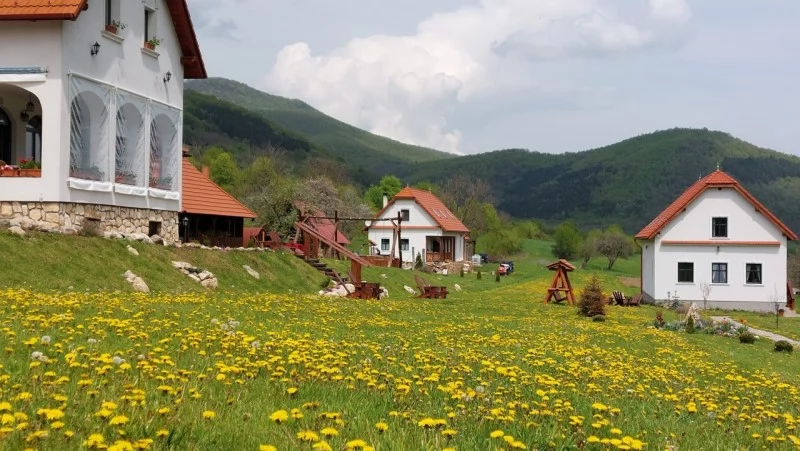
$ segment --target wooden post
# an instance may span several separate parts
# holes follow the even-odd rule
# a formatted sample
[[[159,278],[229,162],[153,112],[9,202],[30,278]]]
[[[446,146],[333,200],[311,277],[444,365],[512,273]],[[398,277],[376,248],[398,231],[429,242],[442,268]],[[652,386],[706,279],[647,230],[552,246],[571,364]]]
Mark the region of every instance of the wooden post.
[[[399,250],[399,268],[402,268],[403,260],[402,251],[403,253],[402,247],[401,243],[400,245],[401,239],[402,216],[402,211],[398,211],[398,215],[397,238]]]

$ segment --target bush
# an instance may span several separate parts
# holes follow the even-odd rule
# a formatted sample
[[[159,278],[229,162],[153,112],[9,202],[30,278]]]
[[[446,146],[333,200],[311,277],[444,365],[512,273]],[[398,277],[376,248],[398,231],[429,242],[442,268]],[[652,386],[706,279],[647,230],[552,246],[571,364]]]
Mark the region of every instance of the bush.
[[[605,315],[606,300],[603,295],[603,289],[599,279],[596,274],[591,277],[589,281],[582,291],[580,298],[578,302],[579,314],[588,317],[593,317],[599,315]]]
[[[477,274],[477,280],[481,280],[482,278],[482,273],[480,269],[478,269]]]
[[[461,265],[460,272],[460,277],[463,278],[464,278],[465,274],[463,265],[462,267]]]
[[[499,272],[495,272],[495,277],[496,275],[495,280],[496,282],[500,282],[501,281],[500,274]]]
[[[421,253],[417,253],[416,260],[415,258],[415,263],[414,267],[418,270],[423,268],[423,263],[421,255]]]
[[[755,342],[756,338],[756,336],[748,331],[741,332],[738,337],[740,342],[740,343],[747,344],[751,344]]]
[[[692,315],[689,315],[687,320],[685,329],[686,333],[695,333],[696,329],[695,328],[695,324],[694,319]]]
[[[596,315],[592,317],[593,322],[605,322],[605,316],[603,315]]]
[[[777,352],[783,352],[792,353],[793,351],[793,345],[787,341],[783,340],[781,340],[774,343],[774,350]]]

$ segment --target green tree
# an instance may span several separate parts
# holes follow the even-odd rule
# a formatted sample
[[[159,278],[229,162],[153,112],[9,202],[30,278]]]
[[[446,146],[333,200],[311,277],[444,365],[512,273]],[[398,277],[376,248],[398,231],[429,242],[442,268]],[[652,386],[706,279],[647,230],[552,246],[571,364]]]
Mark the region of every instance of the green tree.
[[[232,192],[235,183],[239,175],[239,169],[232,156],[228,153],[223,151],[211,160],[209,165],[210,171],[210,177],[212,181],[227,191]]]
[[[607,269],[611,270],[614,264],[618,258],[627,258],[632,254],[633,248],[630,237],[626,236],[620,227],[616,225],[612,225],[601,235],[596,240],[596,249],[599,254],[607,258],[608,262]]]
[[[581,244],[579,251],[579,256],[582,261],[581,267],[584,269],[588,266],[589,261],[598,254],[597,247],[598,240],[602,235],[602,231],[596,229],[589,232]]]
[[[576,225],[570,221],[565,221],[558,226],[553,234],[554,244],[552,247],[552,254],[557,258],[570,260],[577,256],[583,241],[581,234]]]
[[[402,189],[402,183],[398,177],[391,175],[387,175],[382,178],[378,185],[374,185],[368,188],[365,194],[365,202],[376,210],[380,210],[383,206],[383,195],[386,194],[390,200]]]
[[[597,315],[605,315],[606,301],[603,296],[603,288],[601,283],[596,274],[593,274],[582,291],[578,303],[578,313],[587,317],[593,317]]]

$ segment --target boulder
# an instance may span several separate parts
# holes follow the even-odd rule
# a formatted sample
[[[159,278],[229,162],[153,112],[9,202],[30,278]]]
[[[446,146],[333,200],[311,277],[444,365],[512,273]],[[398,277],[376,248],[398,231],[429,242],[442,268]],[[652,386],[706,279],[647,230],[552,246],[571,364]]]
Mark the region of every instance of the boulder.
[[[23,236],[27,234],[26,233],[21,227],[17,226],[13,226],[9,228],[9,232],[11,232],[11,233],[19,236]]]
[[[218,288],[218,282],[216,278],[212,277],[204,280],[201,283],[202,286],[208,289],[214,289]]]
[[[415,290],[411,287],[407,285],[404,285],[404,289],[410,294],[412,295],[416,295],[417,294],[416,290]]]
[[[135,256],[139,256],[139,252],[134,248],[132,246],[128,245],[127,248],[128,252],[133,255]]]
[[[247,265],[243,265],[243,267],[249,275],[256,279],[260,279],[260,274],[249,266]]]
[[[213,278],[213,274],[208,271],[204,271],[206,270],[199,272],[198,275],[199,279],[202,281],[212,278]]]
[[[130,283],[136,292],[148,293],[150,292],[149,288],[142,278],[136,275],[129,270],[124,274],[126,281]]]
[[[155,234],[150,237],[150,239],[153,244],[162,245],[164,244],[164,242],[163,238],[156,234]]]
[[[462,292],[462,289],[460,285],[458,284],[454,284],[454,288],[455,290],[460,292],[461,290]]]

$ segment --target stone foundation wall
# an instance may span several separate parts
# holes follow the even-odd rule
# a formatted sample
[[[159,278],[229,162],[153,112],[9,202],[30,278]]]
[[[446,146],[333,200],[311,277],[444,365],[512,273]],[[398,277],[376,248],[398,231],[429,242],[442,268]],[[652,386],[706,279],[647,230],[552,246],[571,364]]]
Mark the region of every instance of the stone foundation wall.
[[[14,219],[24,222],[38,223],[39,228],[46,229],[76,232],[84,220],[96,220],[100,222],[100,232],[115,232],[126,235],[137,234],[150,235],[150,222],[160,222],[160,230],[157,234],[168,242],[177,242],[179,238],[178,212],[104,205],[50,202],[17,202],[1,201],[0,206],[0,219],[10,220]]]

